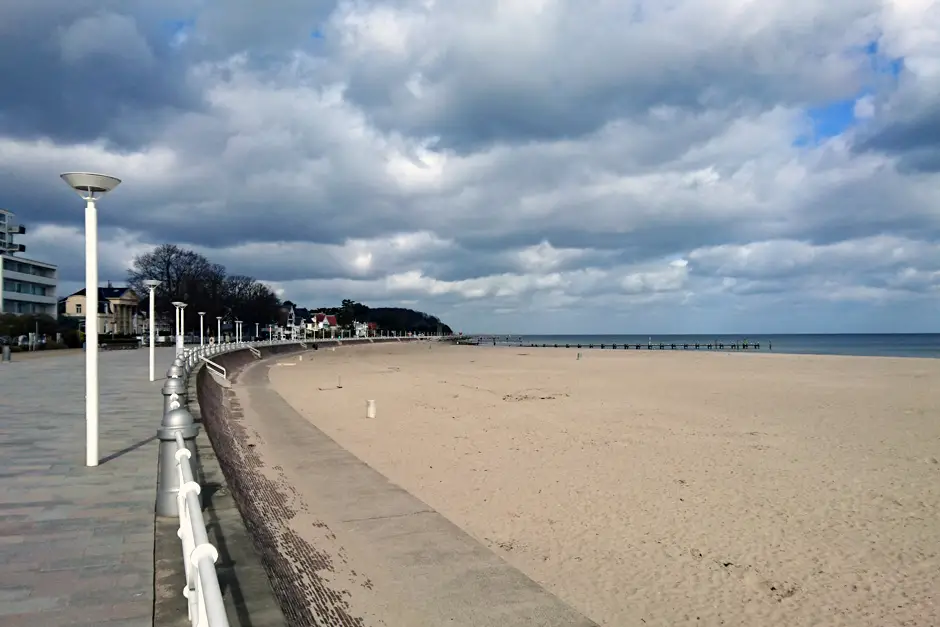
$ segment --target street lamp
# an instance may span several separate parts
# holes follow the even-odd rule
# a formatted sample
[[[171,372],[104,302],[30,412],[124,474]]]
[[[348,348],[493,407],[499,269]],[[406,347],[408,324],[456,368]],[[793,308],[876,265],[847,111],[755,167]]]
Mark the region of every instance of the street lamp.
[[[176,355],[178,356],[183,352],[183,311],[187,304],[180,301],[174,301],[173,304],[176,309]]]
[[[149,368],[150,380],[152,383],[155,379],[154,371],[155,367],[155,289],[161,284],[160,280],[149,279],[142,282],[149,290]]]
[[[241,329],[242,321],[238,320],[235,320],[236,327],[235,330],[235,339],[236,343],[240,343],[241,341]]]
[[[221,344],[221,322],[222,318],[221,316],[217,316],[217,344]]]
[[[260,323],[256,322],[256,332],[254,337],[256,341],[259,337],[259,324]]]
[[[200,346],[204,346],[204,316],[206,312],[197,312],[200,317]]]
[[[86,342],[86,466],[98,466],[98,448],[99,389],[98,382],[98,271],[97,230],[97,215],[95,201],[116,188],[122,182],[118,178],[103,174],[72,172],[59,175],[63,180],[86,201],[85,218],[85,238]],[[92,324],[87,324],[90,315]]]

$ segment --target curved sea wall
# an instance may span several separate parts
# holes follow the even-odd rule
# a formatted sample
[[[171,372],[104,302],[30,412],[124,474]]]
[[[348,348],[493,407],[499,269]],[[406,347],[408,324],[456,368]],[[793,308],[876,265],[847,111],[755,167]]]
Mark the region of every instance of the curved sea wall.
[[[328,608],[335,607],[337,599],[322,598],[336,593],[326,588],[310,589],[296,577],[294,561],[306,559],[306,552],[298,550],[296,556],[277,547],[283,546],[283,538],[277,538],[275,529],[284,528],[289,510],[277,485],[261,472],[262,462],[248,442],[248,435],[240,420],[243,415],[242,407],[234,391],[214,378],[206,367],[200,367],[196,376],[196,392],[202,425],[210,440],[228,487],[263,565],[278,603],[291,625],[315,625],[311,620],[311,603],[316,611],[328,612]],[[297,344],[258,347],[262,360],[344,345],[355,345],[413,341],[409,339],[363,339],[309,343],[307,349]],[[249,350],[245,349],[216,356],[212,360],[226,369],[229,381],[235,381],[244,368],[260,360]],[[358,623],[352,617],[334,616],[337,625],[353,627]],[[324,565],[312,563],[305,566],[315,570]]]

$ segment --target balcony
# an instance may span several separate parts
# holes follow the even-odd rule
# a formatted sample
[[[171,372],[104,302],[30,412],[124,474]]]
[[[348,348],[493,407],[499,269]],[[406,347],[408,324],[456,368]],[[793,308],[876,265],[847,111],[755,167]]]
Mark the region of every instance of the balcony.
[[[55,296],[46,296],[27,293],[16,292],[5,290],[2,293],[3,300],[26,302],[48,305],[57,305],[57,300]]]
[[[45,277],[37,274],[16,272],[10,270],[4,269],[3,274],[3,278],[12,280],[16,280],[35,283],[55,287],[57,284],[57,279],[54,277]]]

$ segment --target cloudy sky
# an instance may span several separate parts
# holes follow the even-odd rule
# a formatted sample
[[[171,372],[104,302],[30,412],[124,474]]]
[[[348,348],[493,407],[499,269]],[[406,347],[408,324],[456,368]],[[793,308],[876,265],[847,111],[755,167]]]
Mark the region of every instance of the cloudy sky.
[[[253,275],[302,305],[332,304],[347,296],[372,305],[404,305],[433,313],[462,331],[625,333],[935,331],[940,289],[940,4],[932,0],[366,0],[310,2],[303,0],[37,0],[0,3],[0,202],[29,227],[27,256],[59,263],[65,294],[83,282],[82,201],[57,178],[63,170],[103,171],[124,179],[123,186],[100,203],[101,279],[121,282],[132,256],[164,241],[192,247],[235,272]]]

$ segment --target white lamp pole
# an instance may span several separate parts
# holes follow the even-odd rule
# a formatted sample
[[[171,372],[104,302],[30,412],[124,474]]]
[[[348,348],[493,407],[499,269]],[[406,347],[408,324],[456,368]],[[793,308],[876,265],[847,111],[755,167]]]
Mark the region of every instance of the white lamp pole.
[[[180,323],[179,346],[179,351],[181,355],[184,350],[185,324],[184,311],[187,305],[186,303],[182,303],[179,314],[180,316]]]
[[[221,316],[217,316],[217,344],[221,344],[221,321],[222,317]]]
[[[98,262],[97,239],[97,216],[95,200],[116,188],[122,182],[118,178],[102,174],[73,172],[60,175],[63,180],[86,201],[85,216],[85,236],[86,344],[86,466],[97,466],[99,462],[98,447],[99,393],[98,376]]]
[[[176,326],[175,331],[176,355],[179,356],[183,351],[183,309],[187,306],[186,303],[179,301],[174,301],[173,304],[176,309]]]
[[[198,312],[200,319],[200,346],[202,347],[204,344],[204,316],[206,312]]]
[[[149,374],[151,383],[155,380],[155,328],[156,324],[155,315],[155,289],[162,283],[158,280],[148,279],[143,282],[145,286],[149,288]]]

